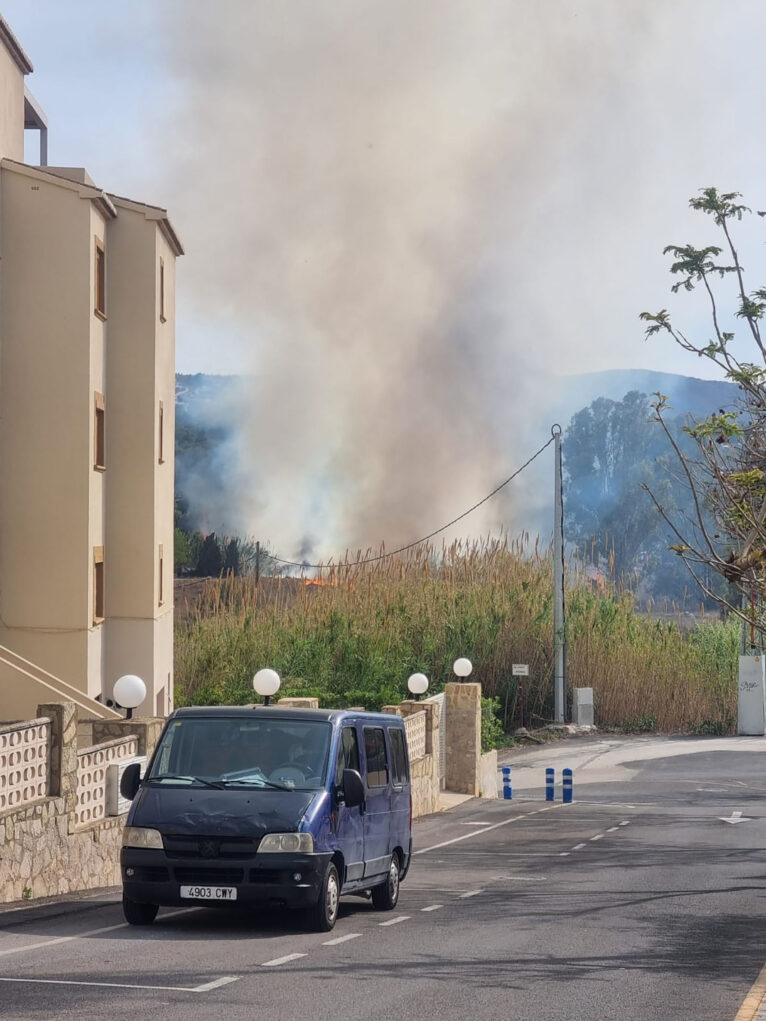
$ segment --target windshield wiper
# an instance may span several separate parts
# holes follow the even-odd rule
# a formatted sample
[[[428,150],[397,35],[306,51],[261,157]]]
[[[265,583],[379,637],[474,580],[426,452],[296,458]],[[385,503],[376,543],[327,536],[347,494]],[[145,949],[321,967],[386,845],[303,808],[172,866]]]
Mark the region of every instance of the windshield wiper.
[[[295,788],[285,784],[268,780],[265,778],[246,778],[224,779],[220,782],[223,786],[238,785],[250,785],[265,786],[271,788],[280,790],[293,791]]]
[[[186,775],[164,773],[154,775],[147,778],[147,782],[158,782],[166,780],[185,781],[199,784],[203,786],[218,789],[222,789],[222,782],[218,781],[211,781],[201,777]]]

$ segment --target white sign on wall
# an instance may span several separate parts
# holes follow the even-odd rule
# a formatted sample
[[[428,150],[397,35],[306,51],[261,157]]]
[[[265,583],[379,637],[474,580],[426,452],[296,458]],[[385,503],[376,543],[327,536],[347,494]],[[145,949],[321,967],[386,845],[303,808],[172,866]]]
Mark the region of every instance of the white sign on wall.
[[[517,676],[529,676],[529,668],[528,664],[512,664],[512,675]]]

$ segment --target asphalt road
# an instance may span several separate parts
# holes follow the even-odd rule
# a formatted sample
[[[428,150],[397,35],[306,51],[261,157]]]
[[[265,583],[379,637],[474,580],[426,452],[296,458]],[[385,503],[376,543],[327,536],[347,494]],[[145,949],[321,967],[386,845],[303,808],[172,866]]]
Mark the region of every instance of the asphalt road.
[[[124,926],[116,892],[0,913],[0,1018],[17,1019],[225,1018],[314,1019],[490,1019],[586,1021],[733,1021],[766,960],[766,739],[691,740],[577,741],[514,756],[514,801],[476,801],[416,823],[416,857],[395,911],[381,914],[360,898],[345,899],[335,931],[324,935],[302,932],[300,916],[277,914],[256,916],[205,909],[164,909],[149,930]],[[543,768],[549,762],[575,769],[575,803],[547,805],[543,799]]]

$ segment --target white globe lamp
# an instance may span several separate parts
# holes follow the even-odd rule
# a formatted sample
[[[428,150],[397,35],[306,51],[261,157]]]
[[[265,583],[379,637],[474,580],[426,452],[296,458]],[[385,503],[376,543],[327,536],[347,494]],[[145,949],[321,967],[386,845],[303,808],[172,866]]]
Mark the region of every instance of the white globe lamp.
[[[270,697],[276,694],[279,689],[281,682],[279,675],[276,671],[270,668],[263,668],[256,673],[253,678],[253,687],[256,693],[264,698],[264,703],[267,707],[270,703]]]
[[[113,698],[118,705],[127,710],[126,718],[131,720],[134,707],[138,707],[146,699],[147,690],[144,681],[136,675],[129,674],[122,676],[115,682],[113,690]]]
[[[408,678],[407,685],[409,692],[413,695],[416,700],[425,693],[429,685],[429,681],[426,675],[422,673],[414,673]]]
[[[456,659],[453,665],[453,671],[461,682],[471,674],[473,667],[471,661],[466,658],[462,657],[457,659]]]

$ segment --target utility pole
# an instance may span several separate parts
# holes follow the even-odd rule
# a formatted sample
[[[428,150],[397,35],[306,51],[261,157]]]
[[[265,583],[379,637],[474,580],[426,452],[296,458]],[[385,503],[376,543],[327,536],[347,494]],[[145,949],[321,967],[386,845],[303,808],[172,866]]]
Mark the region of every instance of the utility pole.
[[[560,425],[556,424],[550,429],[555,440],[554,451],[555,462],[554,525],[553,609],[554,653],[554,723],[561,725],[565,724],[566,701],[565,640],[564,571],[563,502],[562,465],[561,440],[562,430]]]

